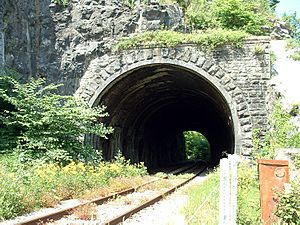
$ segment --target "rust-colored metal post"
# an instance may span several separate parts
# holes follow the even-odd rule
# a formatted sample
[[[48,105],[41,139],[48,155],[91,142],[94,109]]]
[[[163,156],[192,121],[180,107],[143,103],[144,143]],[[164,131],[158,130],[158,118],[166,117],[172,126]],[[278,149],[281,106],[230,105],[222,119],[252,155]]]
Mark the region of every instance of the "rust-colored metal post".
[[[284,183],[288,183],[289,181],[288,161],[284,160],[266,160],[260,159],[262,160],[258,160],[259,174],[260,191],[261,211],[262,220],[264,225],[270,225],[276,221],[276,217],[274,214],[274,210],[276,209],[276,205],[279,199],[276,193],[284,191]]]

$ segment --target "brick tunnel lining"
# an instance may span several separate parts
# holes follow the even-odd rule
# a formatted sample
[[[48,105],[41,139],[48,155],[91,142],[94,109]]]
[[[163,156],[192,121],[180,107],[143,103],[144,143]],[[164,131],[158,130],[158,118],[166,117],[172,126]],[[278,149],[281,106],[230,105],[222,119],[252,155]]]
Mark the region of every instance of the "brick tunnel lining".
[[[155,168],[172,164],[185,160],[183,131],[190,130],[194,130],[201,133],[206,137],[210,144],[212,159],[211,165],[217,164],[223,152],[234,153],[234,128],[228,103],[216,87],[199,74],[186,68],[165,64],[154,64],[135,69],[124,74],[117,79],[104,89],[99,97],[98,102],[107,106],[107,110],[110,115],[104,121],[115,128],[114,134],[110,136],[109,140],[101,141],[97,138],[93,138],[93,145],[97,148],[103,150],[104,159],[112,159],[117,150],[120,149],[126,158],[131,159],[132,162],[139,162],[143,161],[148,168]]]

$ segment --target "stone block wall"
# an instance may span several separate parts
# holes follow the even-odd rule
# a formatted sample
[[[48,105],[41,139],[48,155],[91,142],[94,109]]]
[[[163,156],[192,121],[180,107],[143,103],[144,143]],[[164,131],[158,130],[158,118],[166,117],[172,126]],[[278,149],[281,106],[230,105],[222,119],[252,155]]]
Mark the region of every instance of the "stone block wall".
[[[194,45],[181,46],[174,48],[160,48],[144,49],[142,48],[114,53],[107,54],[92,60],[84,75],[81,79],[80,86],[76,93],[86,100],[91,106],[99,104],[101,94],[112,82],[130,71],[138,68],[142,66],[149,66],[157,64],[169,64],[177,65],[195,72],[204,77],[222,93],[231,109],[231,114],[238,116],[233,118],[236,124],[235,128],[237,141],[236,146],[243,155],[249,156],[252,149],[252,130],[258,128],[265,129],[267,122],[267,82],[270,78],[270,65],[269,38],[258,38],[254,37],[246,40],[243,48],[238,49],[230,46],[225,46],[212,52],[204,52],[198,47]]]

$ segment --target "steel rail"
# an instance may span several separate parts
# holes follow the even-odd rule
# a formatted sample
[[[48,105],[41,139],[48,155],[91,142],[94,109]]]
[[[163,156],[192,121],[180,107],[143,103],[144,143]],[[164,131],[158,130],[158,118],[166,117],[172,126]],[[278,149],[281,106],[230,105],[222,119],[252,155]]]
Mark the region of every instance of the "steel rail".
[[[89,204],[93,203],[99,205],[109,200],[118,197],[116,196],[121,196],[129,194],[134,192],[138,189],[142,187],[152,183],[160,180],[161,179],[167,179],[168,177],[167,175],[160,178],[154,179],[150,181],[144,183],[140,185],[135,187],[129,188],[125,190],[114,193],[111,194],[105,197],[101,197],[86,201],[87,202],[79,203],[78,204],[68,207],[64,208],[48,214],[44,215],[37,216],[37,217],[26,220],[16,223],[16,225],[36,225],[40,224],[45,223],[48,221],[53,221],[61,219],[63,216],[71,214],[75,209],[83,206]],[[190,168],[194,167],[196,165],[193,165],[188,168],[186,166],[182,168],[177,169],[171,172],[173,175],[179,174],[185,171]]]
[[[203,171],[208,167],[204,166],[200,168],[195,172],[195,175],[166,191],[161,194],[160,194],[144,203],[122,214],[121,214],[114,218],[103,223],[102,225],[116,225],[122,222],[126,219],[130,217],[141,210],[150,206],[164,198],[165,196],[170,194],[172,193],[179,188],[195,178],[197,176],[203,172]]]

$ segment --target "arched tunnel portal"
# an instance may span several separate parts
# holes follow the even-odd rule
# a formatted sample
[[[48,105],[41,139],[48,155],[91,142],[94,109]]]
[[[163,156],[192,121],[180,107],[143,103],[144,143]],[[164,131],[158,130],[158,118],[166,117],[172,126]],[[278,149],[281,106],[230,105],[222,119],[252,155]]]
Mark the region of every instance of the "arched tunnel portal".
[[[99,94],[94,104],[94,106],[100,103],[106,105],[109,115],[104,122],[111,125],[115,130],[108,140],[101,141],[94,137],[92,142],[96,148],[103,150],[104,158],[109,159],[113,158],[116,150],[120,149],[125,157],[129,159],[133,162],[139,162],[143,161],[148,168],[155,168],[179,162],[185,159],[183,131],[190,130],[198,131],[206,137],[210,145],[212,160],[211,165],[217,165],[224,151],[228,153],[235,152],[236,143],[235,136],[235,126],[229,102],[217,87],[200,74],[190,69],[177,65],[157,63],[141,66],[128,71],[110,82]]]

